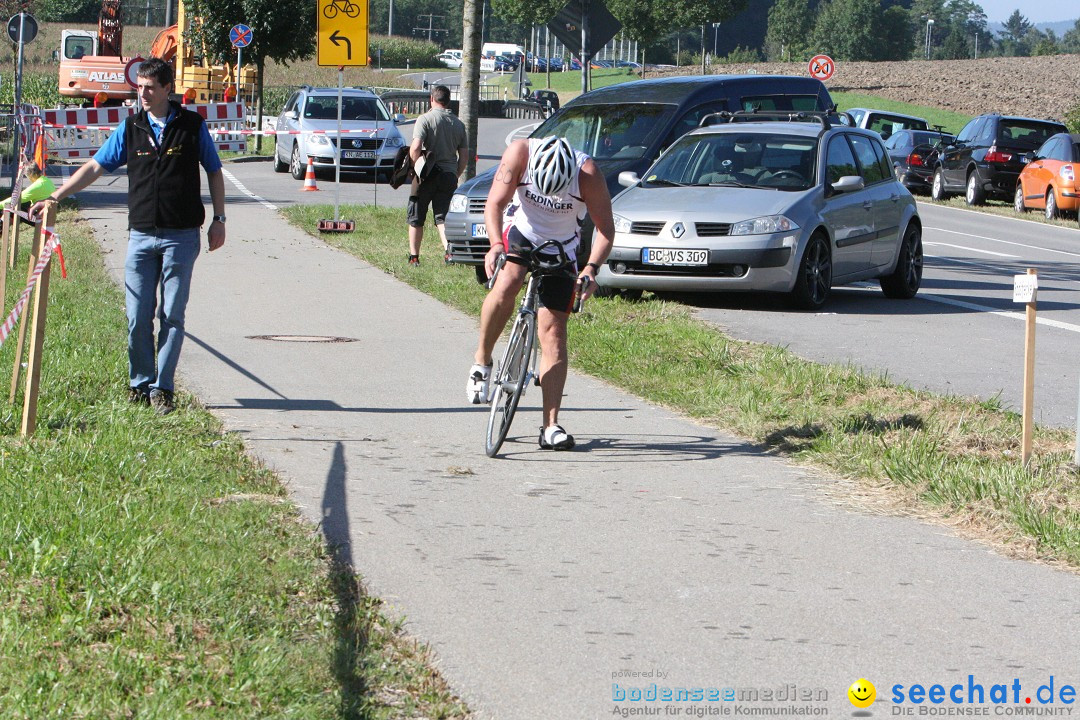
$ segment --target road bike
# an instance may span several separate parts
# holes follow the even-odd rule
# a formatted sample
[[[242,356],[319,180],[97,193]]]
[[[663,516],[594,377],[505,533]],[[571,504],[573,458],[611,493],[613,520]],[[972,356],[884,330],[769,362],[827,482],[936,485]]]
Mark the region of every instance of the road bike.
[[[349,0],[333,0],[324,8],[323,13],[328,19],[332,19],[336,17],[339,11],[343,11],[347,16],[353,18],[358,17],[361,9],[359,5],[349,2]]]
[[[562,244],[556,241],[546,241],[524,256],[500,255],[487,288],[492,288],[501,269],[507,261],[525,266],[529,279],[508,342],[500,360],[493,370],[490,381],[488,400],[491,404],[485,439],[485,451],[488,457],[495,457],[507,435],[521,398],[530,383],[540,384],[538,370],[537,316],[540,279],[546,275],[571,275],[575,268],[574,260],[568,257]],[[580,312],[582,287],[580,279],[577,284],[573,312]]]

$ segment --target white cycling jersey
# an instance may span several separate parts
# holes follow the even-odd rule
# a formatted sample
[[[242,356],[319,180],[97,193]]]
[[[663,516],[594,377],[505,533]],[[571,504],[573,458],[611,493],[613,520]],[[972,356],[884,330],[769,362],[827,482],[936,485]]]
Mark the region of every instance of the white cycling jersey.
[[[516,190],[513,198],[504,213],[504,242],[510,227],[515,227],[520,234],[535,246],[553,239],[562,243],[567,254],[572,258],[576,254],[580,238],[580,230],[587,208],[580,194],[579,183],[582,166],[589,156],[575,149],[576,172],[573,180],[561,196],[546,196],[539,193],[527,174]],[[542,139],[529,139],[529,157]]]

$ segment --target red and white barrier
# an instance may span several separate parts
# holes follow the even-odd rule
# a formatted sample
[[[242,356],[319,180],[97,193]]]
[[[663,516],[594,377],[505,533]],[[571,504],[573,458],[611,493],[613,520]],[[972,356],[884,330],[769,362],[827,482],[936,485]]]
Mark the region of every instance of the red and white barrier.
[[[59,237],[46,229],[46,235],[41,254],[35,266],[28,283],[13,309],[0,327],[0,348],[2,346],[16,325],[28,302],[29,297],[41,275],[51,259],[54,249],[59,246]]]
[[[62,159],[92,157],[122,120],[136,114],[136,108],[129,106],[116,107],[43,110],[44,128],[48,135],[49,150]],[[184,106],[201,115],[206,121],[208,128],[215,137],[215,145],[219,151],[246,151],[246,139],[242,132],[245,119],[245,108],[242,102]]]

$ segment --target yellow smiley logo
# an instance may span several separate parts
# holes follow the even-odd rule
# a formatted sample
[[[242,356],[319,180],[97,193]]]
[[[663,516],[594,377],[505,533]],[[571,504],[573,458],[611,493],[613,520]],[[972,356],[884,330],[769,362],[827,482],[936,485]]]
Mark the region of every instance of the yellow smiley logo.
[[[861,677],[848,688],[848,697],[853,706],[860,708],[866,708],[873,704],[876,697],[876,690],[873,684]]]

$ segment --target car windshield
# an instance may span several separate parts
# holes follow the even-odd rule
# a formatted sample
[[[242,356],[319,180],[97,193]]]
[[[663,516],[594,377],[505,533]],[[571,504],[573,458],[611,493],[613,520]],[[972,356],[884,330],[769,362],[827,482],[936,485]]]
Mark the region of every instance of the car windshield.
[[[1010,120],[1000,123],[997,141],[1009,144],[1027,146],[1033,149],[1045,142],[1050,136],[1064,131],[1062,127],[1034,121],[1022,121]]]
[[[344,96],[342,100],[342,121],[389,121],[389,116],[384,107],[378,99],[373,97],[356,97]],[[308,98],[304,108],[303,118],[317,120],[337,120],[338,99],[336,95],[329,96],[313,96]]]
[[[643,187],[682,185],[705,186],[736,186],[798,191],[805,190],[814,185],[817,138],[765,133],[719,133],[715,134],[687,136],[676,143],[648,172],[643,183]]]
[[[921,145],[925,144],[934,145],[940,143],[944,145],[952,143],[954,139],[952,135],[930,131],[911,131],[910,135],[914,141],[914,145]]]
[[[562,136],[576,149],[598,159],[642,158],[653,144],[675,110],[675,106],[663,104],[639,104],[605,105],[582,105],[566,108],[560,113],[553,116],[533,132],[532,137]]]

